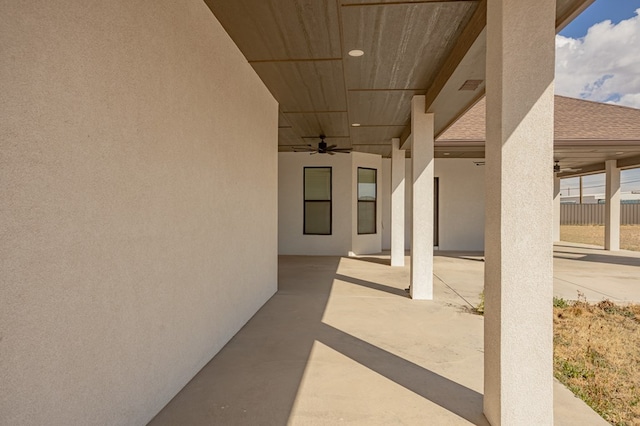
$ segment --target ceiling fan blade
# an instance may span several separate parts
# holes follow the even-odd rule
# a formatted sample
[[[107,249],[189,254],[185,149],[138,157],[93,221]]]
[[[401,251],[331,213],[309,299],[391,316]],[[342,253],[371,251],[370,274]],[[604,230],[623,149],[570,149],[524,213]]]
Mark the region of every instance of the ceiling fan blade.
[[[331,150],[332,151],[326,151],[327,154],[331,155],[335,155],[335,152]]]
[[[315,151],[317,150],[310,145],[307,146],[293,146],[292,149],[296,152],[306,152]]]
[[[338,147],[336,146],[338,145],[333,144],[329,146],[328,145],[327,150],[332,150]]]

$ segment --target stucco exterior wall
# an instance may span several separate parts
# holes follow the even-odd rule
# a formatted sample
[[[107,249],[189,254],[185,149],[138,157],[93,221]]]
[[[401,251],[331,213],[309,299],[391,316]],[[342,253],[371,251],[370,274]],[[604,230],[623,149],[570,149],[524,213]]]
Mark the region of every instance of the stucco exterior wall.
[[[437,158],[435,162],[435,177],[439,177],[439,218],[440,222],[439,233],[439,250],[484,251],[484,166],[476,166],[473,161],[485,161],[469,159],[443,159]],[[407,192],[405,199],[405,228],[411,226],[411,193],[410,189],[411,175],[411,162],[408,158],[405,163]],[[405,230],[405,248],[410,249],[410,235]],[[390,238],[390,230],[387,226],[383,231],[383,241]],[[390,185],[383,193],[383,198],[390,200]]]
[[[337,154],[333,156],[322,154],[311,155],[307,153],[280,152],[278,156],[278,208],[279,212],[278,227],[278,248],[280,254],[293,255],[348,255],[351,250],[352,216],[352,160],[350,154]],[[332,167],[332,235],[304,235],[304,167]]]
[[[435,159],[435,177],[439,177],[439,221],[440,225],[439,238],[439,250],[459,250],[480,251],[484,250],[484,221],[485,213],[484,166],[476,166],[473,161],[485,161],[482,159],[478,160],[466,159]]]
[[[0,43],[3,59],[0,63],[0,247],[0,424],[15,425],[37,424],[62,425],[146,424],[213,356],[277,289],[277,104],[202,0],[138,2],[115,0],[104,2],[34,0],[0,2]]]
[[[381,182],[381,172],[382,164],[380,155],[359,153],[328,155],[320,154],[312,155],[305,153],[281,152],[278,158],[278,208],[279,212],[278,229],[279,253],[285,255],[334,255],[347,256],[352,252],[356,254],[379,253],[381,249],[382,228],[381,224],[382,206],[380,199],[382,195]],[[304,193],[303,180],[304,167],[332,167],[332,235],[304,235]],[[357,235],[357,171],[358,167],[375,168],[378,172],[377,234]]]
[[[412,190],[412,184],[413,180],[412,175],[412,162],[410,158],[405,159],[405,228],[405,250],[410,250],[411,246],[412,226],[412,207],[413,203]]]

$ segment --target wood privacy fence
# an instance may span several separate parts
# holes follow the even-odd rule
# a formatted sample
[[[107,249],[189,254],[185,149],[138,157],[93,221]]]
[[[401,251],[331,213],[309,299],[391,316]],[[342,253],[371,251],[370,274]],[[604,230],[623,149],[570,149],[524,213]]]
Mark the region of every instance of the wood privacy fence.
[[[603,225],[605,220],[605,204],[561,204],[560,224],[565,225]],[[621,204],[621,225],[636,224],[640,224],[640,204]]]

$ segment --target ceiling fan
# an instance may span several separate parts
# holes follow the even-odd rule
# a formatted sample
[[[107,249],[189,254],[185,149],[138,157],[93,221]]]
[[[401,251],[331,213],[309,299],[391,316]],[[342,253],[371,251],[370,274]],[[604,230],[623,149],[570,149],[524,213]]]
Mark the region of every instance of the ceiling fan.
[[[561,167],[559,164],[559,160],[555,160],[555,163],[553,167],[553,171],[556,173],[567,172],[574,172],[582,170],[579,168]]]
[[[312,155],[317,153],[324,154],[335,155],[335,153],[350,153],[352,150],[352,148],[338,148],[336,144],[331,145],[327,145],[327,143],[323,140],[327,137],[324,135],[320,135],[320,141],[318,144],[317,148],[315,148],[310,144],[303,146],[294,146],[293,149],[294,152],[308,152]]]

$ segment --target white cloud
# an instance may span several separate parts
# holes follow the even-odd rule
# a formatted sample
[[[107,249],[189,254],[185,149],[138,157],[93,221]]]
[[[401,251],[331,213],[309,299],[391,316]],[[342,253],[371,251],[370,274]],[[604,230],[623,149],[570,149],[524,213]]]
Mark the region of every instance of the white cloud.
[[[577,39],[569,38],[560,35],[556,35],[556,94],[602,102],[606,102],[640,108],[640,8],[634,17],[615,24],[608,20],[594,25],[590,28],[584,38]]]

